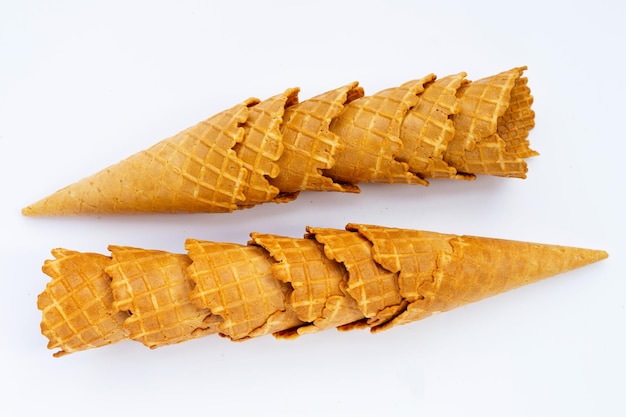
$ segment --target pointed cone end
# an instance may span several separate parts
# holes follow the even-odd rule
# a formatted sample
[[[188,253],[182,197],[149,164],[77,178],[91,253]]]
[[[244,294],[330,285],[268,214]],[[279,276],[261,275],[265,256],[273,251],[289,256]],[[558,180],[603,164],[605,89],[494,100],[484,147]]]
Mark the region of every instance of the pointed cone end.
[[[514,287],[551,277],[589,265],[607,258],[609,254],[604,250],[558,245],[504,241],[496,239],[481,240],[465,236],[459,245],[466,243],[475,243],[476,253],[485,268],[492,266],[502,275],[508,273],[509,286]],[[485,252],[493,254],[488,256],[480,254]]]
[[[35,207],[37,206],[29,206],[27,207],[26,207],[21,210],[21,214],[24,216],[35,216],[39,215],[39,214]]]
[[[74,201],[73,193],[69,190],[69,186],[59,190],[30,204],[22,209],[21,212],[23,216],[34,217],[53,216],[72,215],[72,211],[67,208],[72,208],[72,204],[78,204]]]
[[[21,210],[22,215],[28,217],[33,217],[54,216],[65,215],[69,214],[64,211],[63,207],[56,205],[54,199],[52,199],[52,203],[50,203],[50,197],[47,197],[32,204],[26,207]]]
[[[609,256],[608,252],[603,250],[589,249],[578,249],[579,253],[577,254],[577,258],[579,262],[577,267],[580,267],[607,259]]]

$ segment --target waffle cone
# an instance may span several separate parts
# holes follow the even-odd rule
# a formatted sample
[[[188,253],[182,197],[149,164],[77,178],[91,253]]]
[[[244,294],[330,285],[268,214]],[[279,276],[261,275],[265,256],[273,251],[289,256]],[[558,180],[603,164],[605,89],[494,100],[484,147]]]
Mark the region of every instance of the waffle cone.
[[[323,171],[332,167],[335,163],[335,156],[344,146],[342,138],[330,131],[330,123],[341,114],[346,103],[363,95],[362,91],[355,82],[304,101],[288,108],[285,112],[282,128],[284,151],[278,162],[281,172],[270,182],[286,195],[296,195],[301,191],[309,190],[320,191],[355,191],[348,180],[345,186],[334,182],[330,177],[324,175]]]
[[[387,269],[398,273],[400,293],[409,302],[406,311],[376,330],[381,330],[395,325],[413,322],[437,313],[447,311],[569,271],[606,258],[607,254],[603,251],[534,243],[470,236],[463,236],[362,225],[348,225],[348,229],[357,231],[368,238],[373,246],[373,258]]]
[[[290,333],[283,331],[280,335],[285,336],[293,334],[306,334],[333,327],[346,325],[365,318],[353,297],[347,294],[346,289],[348,279],[345,267],[341,264],[333,261],[325,256],[323,246],[314,239],[306,238],[298,239],[273,235],[253,233],[251,236],[254,243],[264,248],[276,262],[272,266],[272,272],[275,278],[290,285],[294,290],[290,293],[288,302],[300,321],[311,324],[300,326]]]
[[[240,125],[246,121],[250,108],[256,101],[252,99],[218,114],[184,131],[93,175],[65,188],[25,209],[24,213],[28,215],[45,215],[51,213],[62,215],[163,212],[228,212],[234,210],[238,203],[245,199],[243,192],[247,173],[233,149],[234,144],[243,141],[244,129]]]
[[[280,158],[284,148],[281,129],[285,108],[292,106],[298,101],[298,89],[293,88],[287,90],[282,94],[272,97],[252,106],[247,120],[243,126],[245,130],[244,139],[234,145],[234,150],[248,173],[246,185],[244,190],[245,200],[238,202],[238,207],[250,207],[260,203],[274,200],[281,190],[270,184],[269,179],[274,178],[279,174],[280,168],[277,162]]]
[[[397,158],[399,160],[407,163],[411,172],[423,178],[466,178],[458,175],[457,171],[443,160],[444,154],[455,133],[454,124],[452,119],[459,111],[459,101],[456,96],[458,90],[465,80],[466,73],[460,73],[429,82],[425,85],[423,93],[419,95],[419,100],[409,111],[403,121],[400,136],[403,147]]]
[[[42,312],[41,331],[49,340],[48,349],[59,349],[53,356],[58,357],[74,352],[103,346],[119,342],[127,337],[127,332],[122,325],[129,313],[116,311],[113,307],[113,299],[110,287],[111,278],[104,273],[104,268],[111,263],[111,258],[100,254],[84,253],[62,249],[56,249],[52,251],[54,259],[45,261],[42,271],[53,279],[46,285],[46,289],[39,295],[37,305]]]
[[[289,202],[303,191],[359,192],[358,183],[369,182],[427,184],[426,178],[474,179],[477,174],[524,178],[527,170],[524,159],[538,154],[529,148],[528,133],[534,125],[533,99],[523,74],[524,66],[473,82],[468,81],[462,73],[438,79],[433,74],[369,96],[354,82],[299,102],[297,87],[262,101],[249,99],[114,165],[62,189],[22,210],[22,214],[33,216],[95,214],[197,212],[229,212],[268,202]]]
[[[526,88],[526,82],[520,78],[526,67],[520,67],[489,77],[463,85],[459,90],[460,110],[454,118],[455,134],[446,149],[444,160],[458,171],[462,173],[479,174],[522,178],[526,178],[527,166],[523,158],[537,154],[528,148],[528,144],[525,139],[528,129],[532,128],[534,117],[529,108],[532,101],[530,90]],[[499,130],[507,137],[508,143],[499,135]]]
[[[214,314],[222,317],[223,321],[219,326],[220,333],[234,340],[238,340],[270,333],[300,324],[295,314],[286,308],[285,301],[289,290],[288,286],[275,279],[271,271],[272,260],[262,248],[225,243],[206,242],[192,239],[187,239],[186,247],[193,263],[188,269],[189,276],[196,285],[189,298],[198,306],[208,308]]]
[[[517,77],[511,93],[509,106],[503,115],[498,120],[497,133],[504,141],[506,145],[506,151],[514,154],[521,158],[526,158],[538,155],[538,153],[530,148],[530,144],[527,139],[530,131],[535,125],[534,120],[535,115],[531,107],[533,102],[533,98],[527,84],[529,80],[525,77]]]
[[[111,288],[114,300],[113,307],[117,311],[131,314],[123,323],[123,328],[127,330],[129,338],[138,341],[151,348],[182,342],[217,332],[217,328],[221,320],[211,314],[210,310],[193,305],[189,297],[194,283],[187,278],[186,269],[191,262],[187,256],[160,251],[118,246],[110,246],[113,262],[105,271],[112,277]]]
[[[330,130],[342,139],[344,146],[336,157],[336,164],[325,172],[336,181],[344,183],[375,182],[408,183],[425,183],[422,179],[410,173],[408,165],[395,158],[401,154],[403,145],[400,137],[403,121],[410,109],[418,103],[420,94],[424,91],[424,85],[436,78],[432,74],[421,79],[408,82],[398,87],[384,90],[371,96],[362,97],[347,104],[343,112],[331,123]]]
[[[49,348],[62,348],[55,356],[113,343],[128,338],[155,347],[216,333],[237,341],[270,334],[280,338],[289,338],[334,327],[343,330],[368,327],[374,332],[425,318],[437,313],[451,310],[607,258],[604,251],[516,241],[356,224],[349,224],[345,230],[309,227],[304,239],[254,233],[248,245],[187,239],[187,255],[125,247],[111,246],[112,257],[57,249],[53,253],[56,259],[45,262],[43,271],[53,277],[37,300],[42,312],[42,332],[50,341]]]
[[[327,257],[343,264],[348,272],[348,279],[345,291],[355,299],[360,310],[372,326],[380,325],[395,316],[404,306],[403,300],[398,287],[397,274],[386,270],[371,257],[371,243],[360,234],[342,230],[319,228],[308,228],[308,232],[319,242],[323,244],[325,253]]]

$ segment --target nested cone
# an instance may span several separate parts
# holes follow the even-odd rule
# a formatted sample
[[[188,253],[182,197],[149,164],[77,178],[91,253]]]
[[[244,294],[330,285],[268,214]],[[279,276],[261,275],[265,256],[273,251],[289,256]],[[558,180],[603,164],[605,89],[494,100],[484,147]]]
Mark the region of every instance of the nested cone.
[[[396,159],[401,153],[403,145],[400,138],[403,121],[410,109],[418,103],[420,94],[424,91],[424,85],[434,80],[435,76],[431,74],[421,79],[410,81],[398,87],[387,89],[370,96],[362,97],[347,104],[341,115],[330,124],[331,131],[340,136],[345,146],[338,154],[334,166],[325,172],[337,182],[348,183],[371,182],[427,184],[424,180],[411,173],[407,164]]]
[[[109,345],[126,339],[128,332],[121,326],[129,314],[125,312],[117,312],[113,307],[113,298],[110,287],[111,278],[104,272],[104,268],[110,263],[111,259],[101,254],[76,252],[64,249],[56,249],[51,252],[55,259],[46,261],[42,268],[43,272],[52,278],[38,298],[37,305],[42,312],[41,331],[49,340],[48,349],[61,349],[52,355],[58,357],[78,351]]]
[[[343,265],[330,259],[325,255],[322,244],[311,238],[294,238],[265,234],[254,233],[250,235],[254,243],[264,248],[276,262],[271,267],[272,272],[278,280],[290,284],[293,289],[287,301],[300,320],[305,324],[290,331],[277,332],[276,336],[286,338],[316,332],[322,330],[346,325],[363,319],[364,317],[356,302],[346,291],[347,279],[347,271]]]
[[[197,284],[188,298],[199,307],[208,308],[214,314],[224,318],[219,325],[219,333],[233,340],[240,340],[272,333],[301,325],[295,313],[285,303],[290,287],[274,278],[271,269],[272,261],[263,248],[229,243],[208,242],[194,239],[188,239],[185,246],[192,261],[188,269],[189,277]]]
[[[470,175],[458,175],[456,169],[448,165],[443,159],[448,144],[455,134],[454,124],[452,118],[459,112],[460,104],[456,96],[458,90],[465,80],[467,74],[463,72],[426,83],[424,90],[419,96],[419,101],[409,111],[403,120],[400,137],[403,146],[397,157],[398,160],[407,163],[411,172],[423,178],[444,178],[467,179],[474,177]]]
[[[243,192],[247,171],[233,149],[235,144],[242,141],[245,131],[241,125],[248,119],[249,107],[257,103],[257,99],[250,99],[238,105],[215,115],[116,164],[78,182],[68,186],[24,209],[23,215],[60,215],[177,212],[228,212],[237,208],[237,204],[245,199]]]
[[[526,178],[527,166],[523,158],[537,154],[527,148],[524,136],[534,123],[534,114],[529,108],[532,101],[530,91],[520,78],[526,68],[520,67],[476,81],[465,83],[459,90],[460,110],[454,117],[455,135],[449,143],[443,159],[460,173],[477,174],[522,178]],[[499,134],[499,129],[509,138],[509,146]],[[516,142],[513,138],[513,132],[523,140]],[[515,105],[511,106],[512,97]]]
[[[514,154],[521,158],[526,158],[539,155],[538,153],[530,148],[530,144],[527,139],[529,132],[535,125],[535,113],[531,108],[533,101],[533,97],[527,84],[528,80],[526,77],[520,77],[516,79],[515,84],[511,92],[510,102],[509,106],[503,116],[498,119],[498,134],[505,142],[507,152]]]
[[[216,333],[221,318],[212,315],[208,309],[195,307],[188,298],[194,284],[186,275],[186,269],[191,262],[186,255],[121,246],[110,246],[112,261],[105,271],[112,277],[111,288],[114,300],[113,308],[118,311],[131,314],[123,323],[123,328],[127,330],[129,338],[140,342],[150,348],[179,343],[200,337]]]
[[[602,260],[609,256],[605,251],[471,236],[460,236],[428,232],[361,225],[348,225],[349,230],[357,230],[371,242],[374,259],[389,271],[398,273],[400,293],[409,303],[405,311],[384,325],[372,330],[381,330],[395,325],[408,323],[428,317],[435,313],[447,311]]]
[[[38,299],[38,307],[42,312],[41,332],[49,339],[49,349],[60,348],[55,356],[114,343],[130,337],[153,348],[217,331],[235,341],[270,334],[286,338],[335,326],[342,330],[366,326],[376,331],[422,319],[436,313],[450,310],[605,259],[609,255],[604,251],[535,243],[356,224],[348,224],[344,230],[307,227],[308,234],[298,239],[253,233],[248,246],[188,239],[186,246],[190,256],[124,247],[111,247],[113,259],[103,255],[53,249],[54,260],[44,262],[43,271],[52,278]]]
[[[299,192],[307,190],[316,191],[347,191],[354,192],[358,191],[356,185],[348,182],[344,184],[335,183],[332,179],[324,174],[324,170],[332,167],[335,163],[335,156],[344,146],[341,138],[330,131],[330,124],[342,111],[346,104],[363,95],[363,91],[355,82],[303,101],[286,109],[281,130],[284,149],[278,163],[280,169],[278,175],[269,181],[282,192],[277,201],[283,202],[295,198]]]
[[[397,273],[389,271],[380,266],[371,256],[371,243],[358,233],[344,230],[308,227],[306,231],[324,246],[324,252],[327,257],[343,264],[348,272],[348,279],[345,291],[354,298],[363,315],[368,319],[367,324],[373,327],[381,325],[390,320],[406,307],[406,303],[399,291]]]
[[[244,139],[233,147],[249,174],[244,187],[245,200],[238,202],[238,207],[251,207],[257,204],[273,201],[280,192],[278,188],[270,184],[269,179],[277,176],[281,169],[277,162],[280,158],[284,148],[281,129],[285,109],[298,103],[298,88],[291,88],[280,94],[264,100],[250,108],[250,113],[247,120],[243,125],[245,130]]]

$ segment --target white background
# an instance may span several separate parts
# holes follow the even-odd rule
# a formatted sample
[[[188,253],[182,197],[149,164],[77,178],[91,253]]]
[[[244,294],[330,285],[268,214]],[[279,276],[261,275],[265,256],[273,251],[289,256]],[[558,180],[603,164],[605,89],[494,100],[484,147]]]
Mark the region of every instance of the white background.
[[[264,2],[150,1],[73,2],[68,1],[1,1],[0,6],[0,136],[2,189],[0,267],[0,416],[49,416],[177,415],[389,415],[400,412],[423,416],[624,416],[625,367],[625,192],[622,174],[626,152],[624,132],[624,15],[617,1],[567,2],[527,1],[509,5],[503,1],[415,2],[268,1]],[[181,252],[185,237],[245,243],[252,231],[302,236],[305,226],[343,227],[348,221],[605,249],[611,254],[606,261],[423,321],[378,334],[328,331],[289,342],[266,337],[238,344],[213,336],[152,351],[131,341],[54,360],[40,331],[36,298],[49,279],[39,269],[53,247],[106,253],[108,243]],[[530,160],[527,180],[483,178],[473,182],[435,181],[429,187],[364,185],[360,195],[308,193],[288,205],[266,205],[234,214],[65,218],[23,218],[21,208],[64,186],[120,160],[252,95],[263,99],[294,86],[301,87],[301,100],[358,79],[368,94],[431,73],[443,76],[465,70],[475,80],[519,65],[528,65],[527,77],[535,99],[536,125],[529,138],[540,156]]]

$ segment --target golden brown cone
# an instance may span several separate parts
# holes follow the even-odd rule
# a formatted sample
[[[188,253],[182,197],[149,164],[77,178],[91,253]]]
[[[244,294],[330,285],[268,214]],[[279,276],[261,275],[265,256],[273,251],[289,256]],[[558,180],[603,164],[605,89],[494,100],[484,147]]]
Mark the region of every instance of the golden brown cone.
[[[41,331],[49,340],[48,349],[61,349],[52,355],[58,357],[74,352],[116,343],[127,338],[127,332],[121,325],[128,316],[126,312],[118,313],[112,307],[113,299],[110,287],[111,278],[105,274],[104,269],[112,261],[108,256],[92,253],[83,253],[62,249],[54,249],[52,253],[55,259],[45,261],[42,271],[52,278],[38,298],[38,307],[42,312]]]
[[[427,184],[426,178],[472,179],[478,174],[525,178],[527,168],[523,158],[538,154],[530,149],[527,136],[534,124],[533,99],[523,74],[524,66],[473,82],[466,81],[464,72],[437,80],[433,74],[366,97],[362,88],[355,82],[298,103],[298,88],[293,88],[261,102],[252,98],[91,176],[66,187],[22,210],[22,214],[33,216],[56,215],[192,212],[228,212],[267,202],[289,202],[306,190],[319,191],[359,192],[358,182]]]
[[[401,153],[403,145],[400,138],[402,122],[411,108],[417,104],[425,84],[434,80],[436,75],[432,74],[421,79],[410,81],[398,87],[381,91],[371,96],[362,97],[347,104],[343,112],[330,125],[331,131],[341,138],[344,146],[337,155],[335,164],[327,169],[326,174],[337,182],[347,183],[374,182],[426,184],[424,180],[408,172],[408,165],[396,159]]]
[[[463,72],[426,83],[423,93],[419,95],[419,101],[409,111],[403,121],[400,136],[403,147],[396,159],[407,163],[411,172],[423,178],[467,178],[457,174],[455,169],[447,164],[443,159],[444,153],[447,148],[448,144],[455,134],[454,124],[451,118],[459,111],[460,104],[456,96],[458,90],[464,81],[467,74]]]
[[[478,174],[518,178],[526,178],[527,166],[525,161],[510,153],[505,151],[506,145],[499,135],[495,134],[480,140],[473,149],[465,152],[463,165],[455,165],[462,172],[470,172]]]
[[[293,289],[289,298],[288,303],[302,322],[311,324],[293,330],[298,334],[304,334],[348,324],[363,319],[364,317],[355,300],[345,292],[348,279],[345,267],[341,264],[333,261],[325,256],[323,246],[315,240],[310,238],[297,239],[293,238],[266,234],[252,233],[251,236],[254,243],[264,248],[276,262],[271,267],[274,277],[283,282],[290,284]],[[291,335],[283,331],[282,336]]]
[[[239,126],[247,120],[250,106],[256,103],[256,99],[249,99],[241,104],[212,117],[114,165],[61,190],[23,210],[24,215],[46,215],[50,214],[67,215],[90,214],[180,212],[228,212],[237,208],[237,204],[245,199],[243,192],[247,173],[233,149],[234,145],[243,140],[244,128]]]
[[[508,150],[506,144],[498,134],[498,122],[505,120],[509,122],[519,121],[520,132],[528,128],[526,108],[518,106],[514,108],[510,106],[513,89],[527,67],[519,67],[477,81],[465,83],[458,91],[460,106],[459,112],[454,117],[455,134],[446,149],[443,159],[460,173],[492,175],[507,177],[526,178],[527,166],[523,158]],[[533,103],[528,90],[522,87],[523,81],[515,92],[516,105],[523,103]],[[526,116],[521,117],[514,113],[519,110]],[[516,127],[510,127],[511,131],[519,129]],[[508,110],[508,115],[503,119]]]
[[[138,341],[151,348],[178,343],[215,333],[221,320],[205,308],[198,308],[188,299],[194,284],[187,278],[186,269],[191,262],[188,256],[160,251],[118,246],[109,246],[113,261],[109,267],[105,268],[105,272],[112,277],[111,288],[114,300],[113,307],[117,311],[130,313],[130,317],[124,321],[123,326],[128,332],[128,338]]]
[[[346,292],[355,299],[359,308],[365,317],[369,319],[367,323],[375,327],[389,320],[405,307],[403,299],[399,291],[397,279],[397,274],[384,269],[371,257],[371,243],[361,235],[350,231],[322,228],[310,228],[306,229],[316,240],[324,245],[324,251],[327,257],[343,264],[348,272],[348,278]]]
[[[329,126],[333,120],[341,114],[345,104],[363,95],[363,91],[356,82],[327,92],[289,107],[285,112],[282,128],[284,151],[278,162],[280,169],[279,174],[269,182],[286,194],[296,195],[301,191],[309,190],[318,191],[356,191],[357,189],[348,181],[345,186],[336,183],[330,178],[324,175],[323,170],[330,168],[335,164],[335,156],[344,146],[341,138],[330,131]]]
[[[391,271],[399,272],[399,286],[402,294],[410,303],[405,312],[374,331],[422,319],[436,313],[447,311],[471,303],[581,267],[606,258],[608,254],[604,251],[472,236],[462,236],[362,225],[348,225],[348,229],[357,230],[372,242],[374,258]]]
[[[189,298],[198,306],[210,309],[213,314],[221,316],[224,320],[219,326],[220,333],[234,340],[238,340],[270,333],[301,324],[293,311],[288,311],[285,302],[289,290],[289,286],[275,279],[271,271],[272,260],[262,248],[254,246],[246,246],[228,243],[206,242],[188,238],[185,246],[193,263],[188,267],[188,275],[196,285]],[[268,322],[273,326],[267,326]]]
[[[348,224],[345,230],[308,227],[304,240],[252,233],[253,242],[246,246],[189,239],[186,244],[188,256],[128,248],[112,247],[114,259],[101,255],[60,250],[52,251],[57,259],[45,262],[43,270],[53,278],[38,299],[38,306],[42,311],[42,333],[50,339],[49,348],[62,348],[55,356],[112,343],[136,335],[134,316],[147,322],[150,315],[163,314],[155,322],[167,329],[174,323],[165,312],[194,304],[193,313],[210,314],[201,324],[236,341],[268,334],[288,338],[336,326],[342,331],[367,326],[374,332],[425,318],[439,312],[446,311],[604,259],[608,256],[605,251],[469,236],[463,236],[359,224]],[[189,322],[199,323],[193,315],[179,315],[184,335],[201,336],[188,326]],[[117,313],[113,307],[132,311],[133,315]],[[153,346],[161,346],[163,339],[157,337]],[[115,277],[113,283],[105,270]],[[162,297],[165,286],[169,293]]]
[[[535,114],[531,107],[533,100],[530,90],[527,84],[528,80],[526,77],[520,77],[516,79],[515,84],[511,92],[510,104],[503,116],[498,119],[498,126],[497,133],[503,139],[506,144],[506,151],[514,154],[521,158],[526,158],[538,155],[536,151],[530,149],[530,145],[527,139],[529,132],[535,125],[534,119]]]
[[[292,106],[298,102],[298,88],[287,89],[284,93],[262,101],[251,107],[249,117],[243,126],[245,130],[244,139],[235,145],[234,149],[238,157],[242,160],[244,168],[249,172],[246,187],[244,191],[245,199],[237,204],[241,207],[246,207],[274,200],[280,191],[277,187],[270,185],[268,178],[275,178],[281,170],[277,162],[283,152],[283,144],[281,128],[285,108]]]
[[[432,273],[437,267],[437,258],[440,253],[449,252],[451,248],[448,241],[455,236],[426,231],[390,228],[359,224],[348,224],[346,230],[357,232],[372,243],[372,258],[385,269],[398,274],[398,289],[401,297],[409,302],[413,302],[422,298],[416,286],[420,282],[432,279]]]

